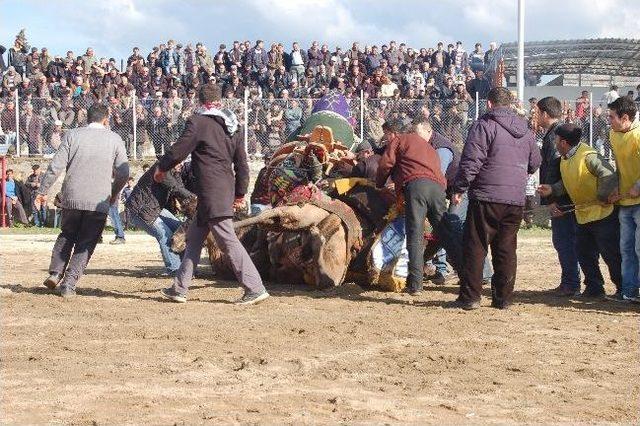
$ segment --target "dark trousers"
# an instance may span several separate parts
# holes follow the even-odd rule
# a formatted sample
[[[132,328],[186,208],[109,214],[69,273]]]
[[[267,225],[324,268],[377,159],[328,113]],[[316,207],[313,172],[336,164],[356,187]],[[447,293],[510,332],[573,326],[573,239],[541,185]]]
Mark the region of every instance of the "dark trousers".
[[[492,298],[494,306],[503,307],[510,303],[515,283],[517,267],[517,234],[522,220],[523,208],[519,206],[487,202],[475,200],[470,200],[463,238],[463,252],[464,264],[460,284],[459,300],[463,302],[471,302],[480,301],[481,295],[484,261],[490,246],[494,273],[491,281],[492,289]]]
[[[534,210],[536,197],[535,195],[531,196],[527,195],[525,198],[525,206],[523,212],[523,220],[527,226],[533,226]]]
[[[593,222],[577,225],[577,248],[578,258],[585,277],[586,293],[604,293],[604,279],[599,266],[599,259],[601,255],[608,268],[611,280],[619,290],[622,282],[622,261],[620,249],[620,228],[617,209],[606,218]]]
[[[418,179],[408,182],[404,187],[407,245],[409,260],[407,282],[407,287],[414,290],[422,289],[424,272],[424,251],[425,247],[424,236],[424,223],[426,217],[432,226],[436,235],[449,255],[452,265],[457,270],[459,258],[457,253],[461,252],[459,245],[455,243],[455,239],[450,237],[449,232],[443,224],[442,218],[446,208],[446,199],[444,189],[436,183],[428,179]]]
[[[105,226],[107,214],[89,211],[69,209],[65,209],[62,217],[61,232],[58,236],[53,248],[49,272],[53,274],[65,274],[61,285],[71,288],[75,287],[91,257]]]
[[[561,279],[560,284],[563,289],[572,290],[576,291],[580,289],[580,276],[576,243],[577,225],[576,219],[574,213],[567,213],[562,216],[551,219],[552,239],[553,246],[557,252],[559,261],[561,268]]]

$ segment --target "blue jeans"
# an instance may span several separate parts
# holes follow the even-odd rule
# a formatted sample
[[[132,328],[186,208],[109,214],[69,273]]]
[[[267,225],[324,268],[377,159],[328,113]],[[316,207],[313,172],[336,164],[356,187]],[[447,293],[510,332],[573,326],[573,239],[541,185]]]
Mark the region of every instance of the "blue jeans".
[[[578,256],[576,248],[576,241],[577,223],[574,213],[568,213],[563,216],[551,219],[552,233],[552,242],[554,247],[557,252],[559,261],[561,268],[561,280],[560,284],[564,289],[576,291],[580,289],[580,275],[578,263]]]
[[[637,297],[639,292],[640,244],[640,205],[624,207],[620,207],[619,215],[620,227],[620,248],[622,260],[622,293],[628,297]]]
[[[112,223],[112,224],[116,238],[124,239],[125,237],[124,230],[119,213],[118,208],[118,203],[115,203],[110,206],[109,211],[109,217]]]
[[[33,202],[32,207],[32,211],[33,215],[34,223],[36,227],[42,227],[46,225],[47,217],[47,210],[46,206],[35,207],[37,206]]]
[[[462,198],[461,202],[457,205],[450,204],[447,212],[445,218],[451,225],[459,229],[460,234],[460,238],[462,238],[462,231],[466,220],[469,202],[467,194],[466,192]],[[436,254],[436,258],[433,263],[437,271],[446,275],[448,272],[447,266],[445,262],[446,258],[446,253],[444,249],[442,249]],[[483,281],[490,281],[493,275],[493,270],[490,262],[488,258],[485,258],[483,269]]]
[[[171,239],[174,233],[182,223],[180,220],[175,217],[172,213],[165,209],[163,209],[157,219],[151,224],[146,223],[136,214],[130,214],[130,222],[136,227],[143,230],[148,234],[154,237],[158,242],[162,257],[166,268],[169,273],[174,273],[179,269],[181,261],[180,256],[171,250]]]

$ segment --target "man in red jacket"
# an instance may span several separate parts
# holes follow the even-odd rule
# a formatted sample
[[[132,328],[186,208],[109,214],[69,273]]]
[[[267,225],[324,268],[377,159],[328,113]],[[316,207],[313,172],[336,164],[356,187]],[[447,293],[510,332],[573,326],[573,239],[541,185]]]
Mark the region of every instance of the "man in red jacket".
[[[415,133],[398,133],[398,128],[391,127],[387,134],[388,143],[379,163],[376,179],[377,187],[383,187],[391,174],[397,195],[404,195],[405,205],[407,244],[409,259],[407,282],[408,293],[416,295],[422,291],[424,271],[424,223],[426,217],[454,263],[454,268],[458,269],[460,256],[456,255],[461,248],[447,234],[441,218],[446,210],[446,180],[441,170],[439,157],[430,143]]]

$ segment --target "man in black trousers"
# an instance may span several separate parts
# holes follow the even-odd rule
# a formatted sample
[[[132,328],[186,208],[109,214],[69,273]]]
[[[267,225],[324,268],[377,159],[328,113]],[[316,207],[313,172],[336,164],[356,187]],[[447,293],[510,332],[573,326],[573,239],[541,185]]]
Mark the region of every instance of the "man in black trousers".
[[[109,118],[109,110],[105,105],[95,104],[88,110],[88,126],[71,130],[65,133],[61,144],[41,182],[38,192],[37,201],[44,205],[47,194],[61,173],[66,170],[66,174],[61,192],[60,201],[64,214],[62,218],[61,231],[53,248],[48,278],[43,283],[47,288],[54,289],[60,284],[59,294],[65,298],[75,296],[77,283],[82,275],[103,231],[109,207],[116,199],[129,178],[129,166],[123,141],[118,135],[106,128]]]

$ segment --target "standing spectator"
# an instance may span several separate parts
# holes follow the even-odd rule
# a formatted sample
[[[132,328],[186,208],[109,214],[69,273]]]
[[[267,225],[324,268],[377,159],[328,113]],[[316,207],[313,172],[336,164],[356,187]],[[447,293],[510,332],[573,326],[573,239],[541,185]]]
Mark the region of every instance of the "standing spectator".
[[[21,224],[28,225],[28,220],[23,204],[25,201],[24,194],[19,183],[14,178],[14,173],[12,169],[7,169],[5,177],[5,198],[6,212],[8,220],[8,226],[12,227],[14,223],[14,213],[17,214],[18,220]]]
[[[50,164],[38,191],[38,202],[46,203],[46,195],[61,173],[66,170],[66,174],[61,191],[61,202],[64,213],[62,219],[62,229],[54,245],[49,270],[49,277],[43,282],[46,287],[53,289],[60,283],[60,295],[65,298],[76,296],[76,285],[89,261],[104,227],[109,206],[116,198],[129,176],[129,168],[123,142],[116,134],[106,129],[109,119],[107,106],[96,104],[89,109],[88,118],[90,123],[87,127],[75,129],[66,133],[63,143]],[[91,185],[86,184],[90,177]]]
[[[41,185],[43,174],[38,164],[32,165],[32,174],[27,178],[26,185],[29,190],[30,190],[33,219],[36,227],[41,227],[45,226],[47,219],[47,209],[46,204],[40,203],[37,200],[37,192]]]
[[[460,73],[467,67],[468,63],[468,57],[467,52],[464,50],[462,41],[457,41],[455,49],[450,55],[452,65],[455,65],[456,72]]]
[[[9,66],[2,80],[2,89],[4,96],[8,97],[12,95],[14,90],[17,90],[18,86],[22,83],[22,78],[20,74],[19,74],[14,66]]]
[[[604,93],[600,101],[606,105],[610,104],[620,97],[618,93],[618,86],[616,85],[611,85],[609,91]]]
[[[256,304],[269,297],[258,272],[251,259],[237,237],[232,224],[233,210],[242,204],[248,185],[249,171],[242,136],[243,132],[239,131],[237,117],[228,110],[221,110],[221,92],[219,86],[207,85],[200,91],[200,101],[205,109],[199,114],[193,115],[187,123],[184,133],[161,160],[154,174],[154,181],[160,182],[164,181],[167,172],[191,154],[198,199],[197,214],[187,233],[187,245],[181,265],[171,287],[163,290],[161,294],[173,301],[182,303],[186,302],[186,293],[192,280],[194,269],[198,263],[205,238],[211,232],[220,248],[229,258],[237,279],[245,289],[244,296],[239,300],[238,304]],[[208,158],[219,158],[219,162],[210,162]]]
[[[284,112],[285,132],[285,138],[287,138],[300,128],[302,124],[302,109],[299,105],[299,101],[295,100],[291,100],[289,105]]]
[[[627,97],[621,97],[609,104],[609,119],[611,124],[610,139],[619,178],[619,188],[610,199],[611,202],[618,202],[620,206],[619,218],[620,222],[620,246],[622,258],[622,292],[616,298],[620,301],[638,300],[640,283],[639,271],[640,265],[640,124],[637,118],[637,108],[634,102]]]
[[[82,65],[84,72],[88,77],[94,71],[93,67],[97,65],[97,60],[94,54],[94,49],[89,47],[86,51],[85,55],[82,56],[82,61],[83,65]]]
[[[43,123],[42,119],[38,115],[34,114],[33,106],[30,102],[24,106],[24,111],[21,118],[21,133],[23,138],[26,135],[29,152],[29,155],[36,155],[41,153],[42,145]]]
[[[479,70],[484,70],[485,68],[484,63],[485,55],[482,49],[481,43],[476,43],[474,50],[469,57],[469,64],[473,72],[477,72]]]
[[[523,213],[523,217],[525,229],[529,229],[533,226],[534,210],[535,206],[536,192],[538,185],[537,178],[535,174],[530,174],[528,177],[525,188],[525,203]]]
[[[491,42],[489,45],[489,50],[486,51],[484,55],[484,61],[485,69],[489,66],[494,57],[497,50],[497,46],[496,42]]]
[[[146,120],[146,129],[153,145],[156,157],[162,156],[168,149],[170,145],[169,136],[169,121],[167,117],[163,112],[160,106],[154,107],[151,115]]]
[[[590,113],[590,108],[589,91],[582,91],[581,95],[576,101],[576,105],[575,114],[577,118],[583,121],[587,118]]]
[[[29,46],[27,42],[25,37],[24,30],[21,30],[15,39],[14,46],[9,49],[8,56],[8,63],[9,67],[14,67],[15,71],[21,76],[25,73],[26,69],[26,62],[27,56],[29,52]]]
[[[133,177],[129,177],[126,185],[123,189],[121,193],[120,201],[125,205],[131,194],[133,190],[134,186],[134,181]],[[126,208],[123,213],[123,221],[122,219],[124,229],[131,229],[131,219],[129,214],[128,216]]]
[[[577,225],[575,213],[562,206],[569,206],[573,203],[567,194],[560,197],[549,196],[541,198],[540,203],[544,206],[548,206],[551,217],[552,243],[557,252],[561,270],[561,277],[560,284],[552,290],[558,297],[576,296],[580,291],[580,276],[576,243]],[[561,173],[560,169],[561,157],[556,146],[556,135],[555,131],[561,123],[562,109],[561,101],[553,97],[545,97],[536,102],[534,109],[537,120],[537,124],[545,130],[541,148],[540,185],[552,185],[561,180]],[[562,210],[562,214],[556,214]]]
[[[467,90],[475,104],[476,94],[479,100],[485,100],[491,88],[490,82],[484,77],[484,70],[478,69],[475,73],[475,78],[472,79],[467,86]]]
[[[305,72],[305,68],[308,60],[305,51],[300,49],[298,42],[293,42],[292,50],[288,57],[289,69],[293,77],[297,81],[304,76]]]
[[[15,143],[16,139],[16,122],[15,117],[16,113],[15,108],[15,103],[13,100],[9,100],[6,104],[4,110],[0,114],[0,127],[5,135],[5,143],[11,145]]]
[[[551,185],[541,185],[539,191],[541,195],[559,197],[567,194],[575,204],[582,207],[575,211],[577,223],[577,251],[585,278],[586,288],[580,297],[601,299],[605,296],[604,281],[599,265],[599,258],[602,257],[609,269],[610,276],[617,289],[617,294],[622,301],[627,300],[619,293],[622,279],[620,245],[620,225],[616,208],[606,200],[613,195],[618,184],[618,179],[613,167],[586,144],[580,143],[582,129],[572,124],[562,124],[555,129],[557,149],[561,156],[561,180]]]
[[[528,128],[526,120],[518,116],[511,108],[513,100],[510,92],[503,87],[490,90],[488,97],[488,111],[470,129],[453,186],[453,205],[459,204],[464,193],[469,191],[469,208],[464,229],[463,256],[465,260],[460,283],[460,293],[456,304],[463,309],[477,309],[480,304],[484,260],[491,246],[493,268],[495,272],[492,279],[492,306],[501,309],[509,308],[516,277],[517,263],[516,254],[517,234],[522,218],[525,199],[524,190],[528,174],[533,174],[540,166],[540,153],[533,134]]]
[[[0,74],[4,73],[6,67],[3,55],[6,51],[7,50],[5,46],[1,45],[0,46]]]

